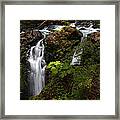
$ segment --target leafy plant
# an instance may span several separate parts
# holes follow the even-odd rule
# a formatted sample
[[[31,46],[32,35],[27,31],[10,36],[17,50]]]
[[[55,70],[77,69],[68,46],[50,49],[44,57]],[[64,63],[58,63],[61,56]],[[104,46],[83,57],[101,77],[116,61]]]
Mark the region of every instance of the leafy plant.
[[[51,71],[53,76],[54,76],[58,73],[59,69],[63,68],[62,67],[62,63],[60,61],[56,61],[54,62],[50,62],[47,67],[49,70],[50,68],[50,72]]]

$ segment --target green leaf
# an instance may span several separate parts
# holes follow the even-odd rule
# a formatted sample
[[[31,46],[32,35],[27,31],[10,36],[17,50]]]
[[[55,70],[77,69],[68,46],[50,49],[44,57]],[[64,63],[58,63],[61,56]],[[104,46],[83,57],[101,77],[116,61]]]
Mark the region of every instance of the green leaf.
[[[54,67],[52,67],[51,70],[53,75],[56,75],[58,72],[56,68]]]

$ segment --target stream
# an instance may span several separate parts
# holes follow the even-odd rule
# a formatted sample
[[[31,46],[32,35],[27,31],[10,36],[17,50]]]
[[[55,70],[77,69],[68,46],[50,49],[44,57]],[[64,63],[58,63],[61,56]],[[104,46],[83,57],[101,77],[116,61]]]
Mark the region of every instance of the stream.
[[[45,29],[39,30],[42,34],[43,36],[43,38],[39,40],[39,42],[35,45],[37,46],[32,46],[30,50],[30,53],[28,61],[29,61],[30,65],[30,70],[31,68],[30,75],[30,92],[31,96],[35,96],[39,94],[41,92],[45,85],[45,72],[46,64],[44,56],[44,51],[45,47],[44,45],[44,41],[46,38],[46,36],[50,34],[50,30],[59,30],[63,28],[65,26],[57,25],[53,25],[49,26],[44,28]],[[101,30],[97,28],[97,29],[92,28],[93,25],[90,25],[90,27],[75,26],[75,24],[73,23],[70,25],[77,28],[76,29],[83,33],[83,37],[81,38],[81,42],[83,42],[84,38],[88,36],[87,35],[92,33],[100,31]],[[81,59],[81,55],[83,50],[81,49],[76,48],[76,50],[75,50],[71,61],[71,65],[80,65]]]

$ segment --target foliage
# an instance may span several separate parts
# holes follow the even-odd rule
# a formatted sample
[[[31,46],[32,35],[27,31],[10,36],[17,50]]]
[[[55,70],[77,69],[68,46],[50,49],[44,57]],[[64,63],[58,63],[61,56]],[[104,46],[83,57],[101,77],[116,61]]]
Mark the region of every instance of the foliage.
[[[25,100],[29,98],[29,84],[27,80],[28,78],[27,68],[26,65],[22,64],[20,66],[20,80],[21,78],[20,85],[21,86],[20,93],[20,98],[21,100]]]
[[[81,45],[83,49],[83,52],[81,58],[82,59],[81,63],[83,66],[87,66],[97,64],[101,63],[100,62],[100,41],[96,41],[95,43],[92,42],[90,38],[89,38],[85,40]]]
[[[55,62],[52,62],[51,66],[49,63],[50,68],[49,66],[48,69],[51,69],[54,67],[57,71],[55,73],[51,70],[51,78],[50,76],[49,81],[41,93],[41,94],[35,97],[32,98],[35,99],[48,99],[68,100],[77,99],[75,100],[84,99],[99,99],[99,69],[99,65],[92,65],[88,67],[77,66],[75,67],[70,65],[67,60],[67,62],[63,63],[60,63],[60,66],[58,67],[53,66]],[[93,90],[94,81],[96,81],[98,86],[96,89],[98,89],[98,91],[95,90],[94,94],[94,96],[92,92]],[[88,95],[92,94],[91,95],[91,96]],[[60,67],[61,66],[63,67]],[[95,93],[96,92],[98,93]]]
[[[61,61],[58,61],[54,62],[50,62],[47,67],[49,70],[50,68],[50,72],[51,71],[53,76],[57,74],[60,68],[62,68],[62,63],[59,62]]]

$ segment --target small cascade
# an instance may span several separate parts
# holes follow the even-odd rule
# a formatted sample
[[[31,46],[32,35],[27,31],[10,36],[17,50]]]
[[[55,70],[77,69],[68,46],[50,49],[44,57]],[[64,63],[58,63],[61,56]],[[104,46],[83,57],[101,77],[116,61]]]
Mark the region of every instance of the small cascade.
[[[74,52],[72,60],[71,65],[80,65],[81,61],[81,55],[83,51],[82,47],[81,49],[76,48],[75,52]]]
[[[33,96],[38,95],[41,91],[45,85],[45,73],[46,63],[44,57],[44,48],[45,50],[44,46],[44,42],[43,41],[45,38],[46,37],[44,33],[43,36],[45,37],[38,42],[36,46],[31,47],[30,54],[30,56],[28,60],[30,64],[31,69],[30,76],[30,94]]]
[[[76,26],[76,29],[80,31],[81,33],[82,31],[83,37],[81,37],[81,42],[83,42],[85,37],[87,37],[87,35],[92,33],[100,31],[101,30],[97,28],[95,29],[91,27],[93,27],[92,23],[89,27],[86,27]],[[71,65],[80,65],[81,61],[81,55],[83,51],[83,49],[81,48],[78,49],[77,47],[73,55]]]

